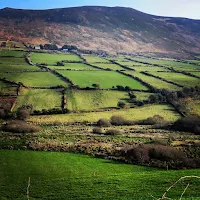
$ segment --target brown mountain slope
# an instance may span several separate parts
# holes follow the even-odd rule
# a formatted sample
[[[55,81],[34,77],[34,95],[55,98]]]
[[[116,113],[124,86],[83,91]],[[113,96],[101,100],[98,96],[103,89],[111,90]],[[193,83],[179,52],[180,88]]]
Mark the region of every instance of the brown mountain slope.
[[[82,49],[99,50],[109,51],[110,53],[121,52],[190,52],[200,52],[200,21],[181,18],[173,18],[153,16],[135,10],[130,8],[112,7],[78,7],[76,8],[70,8],[46,10],[24,10],[7,8],[0,10],[0,40],[17,40],[32,44],[54,43],[58,45],[70,44],[75,45]]]

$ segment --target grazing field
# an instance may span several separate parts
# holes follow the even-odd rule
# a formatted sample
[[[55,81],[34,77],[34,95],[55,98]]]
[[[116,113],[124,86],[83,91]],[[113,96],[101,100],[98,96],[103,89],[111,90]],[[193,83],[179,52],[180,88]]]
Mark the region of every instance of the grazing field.
[[[23,200],[27,199],[27,188],[29,176],[31,185],[29,195],[31,199],[47,200],[48,199],[75,199],[79,200],[88,199],[103,199],[107,200],[116,199],[123,200],[128,199],[139,200],[152,200],[152,196],[160,198],[168,187],[182,176],[195,175],[199,175],[199,169],[191,170],[169,171],[133,165],[125,164],[109,160],[94,158],[84,155],[79,155],[67,153],[21,151],[16,151],[0,150],[0,160],[2,164],[0,166],[0,199],[18,199]],[[184,200],[188,200],[192,199],[199,200],[200,193],[199,188],[200,181],[197,179],[192,180],[188,180],[191,184],[184,196]],[[178,200],[185,187],[184,183],[178,185],[168,195],[168,197]]]
[[[26,52],[22,51],[18,51],[8,50],[0,50],[0,57],[24,57]]]
[[[0,74],[0,78],[5,78],[10,81],[18,82],[22,82],[25,86],[36,87],[48,87],[61,85],[66,86],[69,84],[65,82],[61,80],[61,79],[54,75],[48,72],[27,72],[25,73],[20,73],[4,74]]]
[[[116,61],[120,64],[131,68],[136,67],[147,67],[151,65],[149,65],[140,63],[132,61],[125,60],[123,61],[118,61],[120,62]]]
[[[200,70],[200,66],[198,66],[190,64],[179,62],[171,60],[156,59],[146,58],[139,57],[135,57],[132,59],[138,61],[142,62],[146,62],[146,63],[162,65],[174,68],[175,70],[186,71],[196,70]]]
[[[41,69],[37,67],[31,65],[25,64],[27,65],[14,65],[8,64],[10,65],[4,64],[0,64],[0,73],[12,72],[16,72],[29,71],[41,71]]]
[[[70,123],[87,121],[88,122],[96,122],[98,119],[103,118],[109,118],[114,115],[118,115],[122,116],[127,119],[132,120],[141,120],[146,119],[155,115],[159,115],[163,116],[166,120],[173,121],[177,120],[180,116],[176,113],[172,107],[168,105],[163,104],[165,105],[159,104],[161,105],[147,105],[147,106],[130,109],[120,110],[105,111],[101,112],[81,113],[75,113],[63,115],[54,115],[40,116],[36,117],[32,116],[30,119],[30,121],[42,124],[54,123],[55,122],[65,123],[69,122]]]
[[[170,84],[156,78],[142,74],[142,73],[130,71],[126,71],[127,74],[130,74],[141,79],[145,82],[148,83],[154,87],[158,89],[162,89],[165,88],[163,89],[176,90],[180,90],[183,88],[173,85],[174,84]]]
[[[79,56],[72,54],[55,54],[39,53],[31,53],[31,56],[30,57],[33,63],[44,63],[49,65],[53,65],[60,61],[82,61],[82,60]]]
[[[136,71],[142,72],[143,71],[144,72],[145,71],[149,72],[154,71],[152,72],[157,71],[166,71],[167,72],[168,71],[169,73],[169,70],[163,67],[156,67],[150,66],[144,67],[140,66],[142,67],[134,67],[132,68]]]
[[[28,64],[25,59],[26,58],[12,57],[0,57],[0,64],[7,65],[27,65]]]
[[[127,92],[113,91],[108,91],[96,90],[90,91],[76,90],[70,91],[72,90],[68,90],[66,94],[67,102],[67,108],[70,110],[77,111],[81,111],[98,110],[105,109],[116,108],[119,101],[122,101],[126,103],[130,99]]]
[[[113,86],[115,87],[118,85],[124,86],[128,86],[133,89],[142,89],[146,90],[148,89],[137,81],[131,78],[113,71],[84,71],[80,73],[81,72],[71,71],[66,71],[62,70],[58,72],[68,78],[75,84],[81,87],[82,88],[88,87],[92,87],[93,84],[99,84],[100,86],[100,88],[112,88]]]
[[[200,86],[200,79],[188,76],[180,73],[164,72],[151,72],[151,74],[158,76],[164,79],[169,80],[175,83],[182,85],[186,87],[189,87]]]
[[[20,91],[20,96],[18,96],[16,104],[15,109],[16,110],[20,107],[24,105],[31,105],[33,106],[33,110],[38,110],[47,109],[45,110],[56,108],[61,108],[61,94],[59,91],[51,89],[22,89],[21,93]]]
[[[140,92],[134,92],[135,97],[136,95],[136,100],[139,101],[147,100],[151,94],[152,94],[154,93]]]
[[[83,55],[83,58],[86,59],[87,62],[91,64],[94,63],[109,63],[111,62],[103,58],[93,55]]]
[[[123,70],[125,69],[116,64],[104,64],[106,63],[102,64],[104,63],[99,63],[94,65],[100,67],[104,69],[118,70]]]
[[[48,68],[58,70],[68,70],[66,69],[75,70],[99,70],[83,63],[65,63],[65,66],[48,66]]]
[[[8,84],[2,81],[0,81],[0,94],[6,94],[4,95],[8,94],[12,95],[16,95],[17,86],[13,84]]]
[[[189,72],[189,73],[194,75],[200,77],[200,70],[199,72],[195,71],[197,72]]]

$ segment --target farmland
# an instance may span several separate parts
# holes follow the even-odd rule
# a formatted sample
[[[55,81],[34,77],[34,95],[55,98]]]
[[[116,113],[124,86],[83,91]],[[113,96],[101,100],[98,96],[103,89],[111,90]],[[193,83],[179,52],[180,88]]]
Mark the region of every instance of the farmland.
[[[104,69],[118,70],[122,70],[123,68],[118,65],[114,64],[111,64],[107,63],[109,64],[101,63],[96,63],[98,64],[94,64],[97,66]]]
[[[99,70],[88,65],[81,63],[65,63],[65,65],[63,66],[48,66],[48,68],[56,70]]]
[[[75,84],[81,87],[82,88],[88,87],[92,87],[93,84],[99,84],[100,86],[100,88],[110,88],[110,90],[113,86],[116,87],[117,85],[128,86],[133,89],[147,89],[146,87],[141,84],[137,81],[133,79],[120,74],[116,72],[110,71],[98,71],[100,72],[92,71],[84,71],[80,73],[79,72],[71,71],[61,71],[60,69],[59,73],[68,78]]]
[[[20,91],[20,95],[17,99],[15,109],[17,109],[22,106],[27,105],[32,105],[34,110],[51,109],[56,108],[60,108],[61,106],[61,94],[60,92],[56,90],[42,89],[22,89],[21,93]]]
[[[8,84],[2,81],[0,81],[0,94],[16,94],[16,92],[17,86],[13,84]]]
[[[83,55],[83,58],[86,59],[87,62],[91,64],[96,63],[111,63],[107,60],[93,55]]]
[[[25,86],[36,87],[49,87],[61,85],[68,85],[67,83],[59,79],[59,78],[48,72],[28,72],[26,73],[20,73],[4,74],[0,74],[0,78],[5,78],[10,81],[13,81],[17,83],[22,82]]]

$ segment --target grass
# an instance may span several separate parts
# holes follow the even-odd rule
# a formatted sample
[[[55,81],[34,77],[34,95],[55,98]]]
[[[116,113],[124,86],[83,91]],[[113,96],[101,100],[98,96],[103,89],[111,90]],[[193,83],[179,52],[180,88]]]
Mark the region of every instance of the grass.
[[[24,51],[20,51],[6,50],[0,50],[0,57],[24,57],[25,56],[25,52]]]
[[[56,108],[61,108],[61,93],[58,93],[60,92],[56,90],[44,89],[25,89],[25,88],[20,92],[20,96],[18,96],[15,108],[15,110],[20,107],[24,105],[31,105],[33,106],[33,110],[38,110],[47,109],[45,110]]]
[[[4,64],[0,64],[0,73],[12,72],[16,72],[29,71],[41,71],[41,69],[37,67],[31,65],[25,64],[27,65],[16,65]]]
[[[199,169],[191,170],[169,171],[120,163],[108,160],[93,158],[88,156],[65,153],[42,152],[16,151],[1,150],[0,155],[0,188],[1,186],[0,195],[1,199],[18,199],[23,200],[27,199],[26,192],[29,176],[31,181],[30,194],[30,200],[38,199],[41,200],[57,199],[61,200],[68,199],[77,199],[81,200],[86,199],[103,199],[107,200],[116,199],[123,200],[127,199],[142,200],[152,200],[151,194],[152,195],[159,198],[170,185],[181,177],[188,175],[199,175]],[[199,180],[193,180],[189,182],[193,185],[187,189],[184,200],[190,200],[188,199],[199,200],[200,194],[198,188],[200,183]],[[169,193],[169,198],[178,199],[185,187],[183,183],[179,185]]]
[[[91,64],[94,63],[109,63],[111,62],[103,58],[97,57],[99,56],[91,55],[83,55],[83,58],[85,58],[87,62]]]
[[[66,63],[65,66],[48,66],[49,68],[57,70],[64,70],[68,69],[73,70],[98,70],[88,65],[81,63]]]
[[[186,87],[189,87],[200,86],[200,80],[197,78],[191,77],[180,73],[164,72],[152,72],[152,74],[158,76],[167,80],[169,80],[175,83],[177,83]]]
[[[105,109],[114,108],[112,107],[116,108],[117,106],[118,101],[123,101],[126,103],[129,98],[128,93],[124,92],[116,91],[106,91],[96,90],[92,91],[74,90],[72,91],[68,90],[66,95],[67,97],[67,108],[74,111],[84,111]]]
[[[81,72],[69,71],[59,71],[59,73],[68,78],[75,84],[80,86],[82,88],[88,87],[92,87],[92,84],[99,84],[101,88],[111,88],[114,86],[116,87],[117,85],[128,86],[133,89],[147,89],[146,87],[141,84],[137,81],[131,78],[124,75],[122,75],[116,72],[110,71],[84,71],[80,73]]]
[[[70,122],[70,123],[77,122],[85,122],[83,121],[92,122],[96,122],[98,119],[103,118],[109,118],[114,115],[118,115],[122,116],[127,119],[132,120],[141,120],[145,119],[154,115],[159,115],[163,116],[166,120],[173,121],[177,120],[180,116],[176,113],[172,107],[168,105],[147,105],[147,106],[130,109],[120,110],[105,111],[101,112],[81,113],[74,113],[63,115],[58,115],[40,116],[34,117],[36,116],[30,117],[30,121],[38,123],[45,124],[57,122],[63,123]]]
[[[26,58],[12,57],[0,57],[0,64],[7,65],[27,65],[27,63],[25,59]]]
[[[0,74],[0,78],[5,78],[11,81],[20,82],[22,82],[25,86],[38,87],[48,87],[62,85],[67,86],[68,84],[56,76],[48,72],[27,72],[25,73],[20,73],[4,74]]]
[[[0,94],[9,94],[16,95],[17,86],[12,84],[8,84],[2,81],[0,81]]]
[[[171,60],[155,59],[148,58],[138,57],[134,57],[133,59],[138,61],[145,62],[152,64],[157,64],[166,66],[171,67],[177,70],[184,71],[196,70],[200,70],[200,66],[198,66],[190,64],[178,62]]]
[[[125,72],[128,74],[130,74],[143,80],[143,81],[148,83],[154,87],[158,89],[162,89],[165,88],[163,89],[176,90],[181,90],[181,88],[172,84],[170,84],[156,78],[148,76],[138,72],[128,71]]]
[[[165,72],[170,71],[168,69],[161,67],[155,67],[151,66],[147,67],[141,67],[143,66],[139,67],[135,67],[132,69],[134,69],[139,72],[140,72],[144,71],[142,72],[146,71],[149,72],[154,71],[152,72],[157,71],[167,71]]]
[[[123,70],[123,68],[116,64],[109,64],[105,63],[107,64],[103,63],[97,63],[99,64],[95,64],[95,65],[104,69],[118,70]]]
[[[200,77],[200,71],[198,72],[188,72],[196,76]]]
[[[136,96],[136,100],[139,101],[147,100],[152,93],[140,92],[134,92],[134,93]]]
[[[53,65],[60,61],[82,61],[82,59],[78,56],[74,54],[55,54],[39,53],[31,53],[31,59],[33,63],[45,63],[49,65]]]

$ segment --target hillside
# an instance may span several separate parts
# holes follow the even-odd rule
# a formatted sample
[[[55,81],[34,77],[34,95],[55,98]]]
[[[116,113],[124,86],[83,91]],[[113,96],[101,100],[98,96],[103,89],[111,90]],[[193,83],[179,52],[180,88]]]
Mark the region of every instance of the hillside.
[[[0,10],[0,40],[17,40],[32,44],[54,43],[58,45],[71,44],[75,45],[82,49],[97,50],[104,50],[111,53],[122,52],[164,52],[171,53],[175,52],[179,53],[186,52],[191,52],[198,53],[200,49],[200,21],[188,19],[180,18],[160,17],[146,14],[130,8],[114,7],[76,7],[74,8],[69,8],[45,10],[24,10],[7,8]]]

